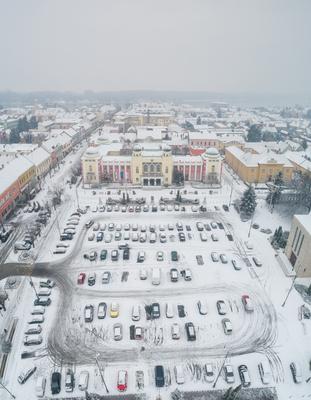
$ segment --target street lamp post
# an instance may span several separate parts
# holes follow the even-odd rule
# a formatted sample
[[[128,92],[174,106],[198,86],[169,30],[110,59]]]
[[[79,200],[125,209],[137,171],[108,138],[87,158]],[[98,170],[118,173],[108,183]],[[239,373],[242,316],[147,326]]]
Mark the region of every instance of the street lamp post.
[[[29,282],[32,288],[33,288],[37,299],[39,299],[39,297],[34,284],[32,279],[30,275],[29,277],[30,281]]]
[[[16,399],[15,395],[8,390],[7,387],[0,382],[1,387],[3,387],[10,395],[13,399]]]
[[[281,306],[284,307],[289,296],[291,291],[292,291],[293,288],[299,271],[302,265],[303,264],[299,264],[299,267],[297,269],[295,277],[294,277],[290,288],[289,289],[287,294]]]
[[[227,351],[227,352],[224,359],[220,369],[219,370],[218,374],[215,381],[212,386],[213,386],[214,389],[216,385],[222,370],[228,357],[229,353],[229,351]]]
[[[105,387],[107,393],[109,393],[108,387],[107,386],[102,372],[98,361],[99,354],[98,353],[95,359],[95,361],[97,365],[101,378],[102,381]]]

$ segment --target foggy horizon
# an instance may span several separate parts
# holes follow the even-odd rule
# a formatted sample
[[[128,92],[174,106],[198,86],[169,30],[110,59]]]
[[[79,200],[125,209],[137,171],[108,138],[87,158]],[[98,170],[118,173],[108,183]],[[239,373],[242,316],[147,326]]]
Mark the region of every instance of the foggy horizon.
[[[127,2],[122,0],[113,2],[95,0],[90,3],[69,0],[65,3],[58,1],[47,1],[30,0],[25,3],[14,0],[0,6],[2,21],[0,28],[1,37],[0,50],[4,57],[0,69],[0,91],[27,92],[67,92],[80,93],[91,91],[96,93],[107,92],[205,92],[223,94],[309,95],[311,91],[310,76],[311,45],[308,39],[311,35],[311,28],[308,20],[311,13],[311,3],[306,0],[295,2],[291,0],[255,1],[238,0],[233,3],[228,2],[173,0],[168,3],[162,0],[156,2],[137,0]]]

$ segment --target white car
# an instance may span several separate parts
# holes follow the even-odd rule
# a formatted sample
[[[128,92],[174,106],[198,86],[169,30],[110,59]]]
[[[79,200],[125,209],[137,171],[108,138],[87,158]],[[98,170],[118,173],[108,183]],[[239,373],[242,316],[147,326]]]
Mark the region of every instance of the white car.
[[[208,311],[206,302],[199,300],[197,303],[198,309],[200,314],[202,315],[206,315]]]
[[[166,243],[167,240],[166,235],[165,233],[160,233],[160,242],[162,243]]]
[[[245,246],[248,248],[246,249],[253,250],[254,247],[253,246],[252,242],[248,241],[245,241]]]
[[[217,235],[213,233],[212,235],[211,233],[211,237],[213,241],[219,241],[219,239]]]
[[[157,261],[163,261],[164,259],[164,255],[163,251],[158,251],[156,255]]]
[[[219,258],[218,253],[214,252],[212,252],[211,255],[211,257],[214,262],[218,262],[219,260]]]
[[[207,363],[204,368],[205,376],[205,380],[208,382],[214,382],[215,379],[214,368],[212,363]]]
[[[147,273],[146,269],[143,269],[143,267],[140,271],[139,278],[140,276],[140,280],[146,280],[147,278]]]
[[[235,270],[241,270],[242,268],[241,264],[236,260],[234,259],[232,259],[231,262]]]
[[[173,323],[171,327],[171,331],[172,339],[176,340],[180,339],[180,328],[178,324],[179,323]]]
[[[221,262],[225,264],[228,263],[228,260],[226,255],[222,253],[221,255],[220,253],[220,258]]]

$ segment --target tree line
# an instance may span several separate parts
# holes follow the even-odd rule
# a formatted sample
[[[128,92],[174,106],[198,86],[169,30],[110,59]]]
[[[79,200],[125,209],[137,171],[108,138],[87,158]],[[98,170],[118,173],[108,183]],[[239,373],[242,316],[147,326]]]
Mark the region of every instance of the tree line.
[[[11,131],[9,137],[9,143],[20,143],[21,141],[21,133],[25,132],[29,132],[30,129],[37,129],[38,125],[38,122],[35,116],[31,116],[29,121],[25,115],[24,117],[20,118],[19,119],[16,127],[11,129]],[[32,143],[32,138],[31,134],[27,134],[29,135],[26,135],[26,143]]]

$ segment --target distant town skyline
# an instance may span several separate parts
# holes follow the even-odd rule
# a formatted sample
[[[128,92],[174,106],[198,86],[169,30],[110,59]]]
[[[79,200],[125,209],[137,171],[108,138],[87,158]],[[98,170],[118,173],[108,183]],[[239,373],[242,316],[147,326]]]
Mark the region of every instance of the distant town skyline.
[[[38,91],[109,91],[144,90],[175,91],[206,91],[228,93],[300,94],[304,96],[311,94],[310,64],[311,58],[311,27],[309,23],[311,12],[311,2],[307,0],[296,1],[292,0],[269,0],[203,1],[178,0],[150,2],[142,0],[118,1],[94,0],[90,2],[68,0],[64,2],[59,0],[29,0],[25,2],[13,0],[0,4],[1,21],[0,30],[1,39],[0,91],[10,90],[19,92]]]

